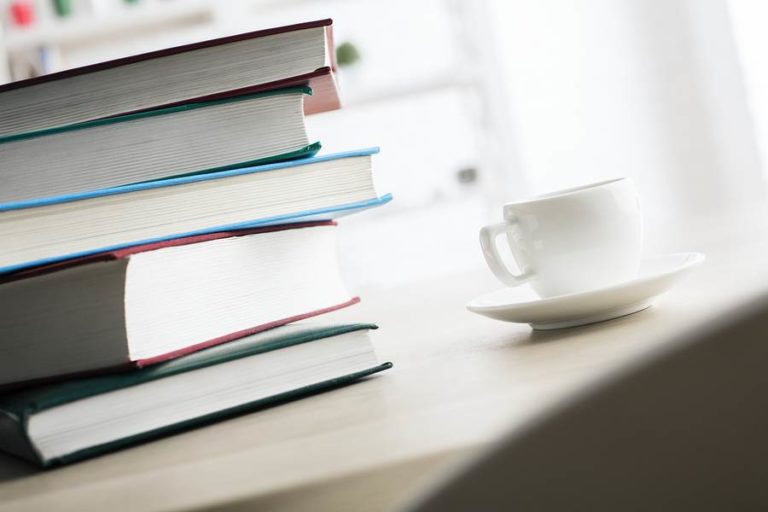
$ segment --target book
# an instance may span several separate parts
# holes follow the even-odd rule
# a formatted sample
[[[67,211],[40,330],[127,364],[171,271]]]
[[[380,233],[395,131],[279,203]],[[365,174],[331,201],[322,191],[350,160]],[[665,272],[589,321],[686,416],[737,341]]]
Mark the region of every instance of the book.
[[[307,156],[317,152],[318,144],[310,145],[305,128],[302,107],[303,96],[312,92],[308,88],[298,87],[180,106],[9,136],[0,137],[0,203],[82,192],[183,175],[198,174]]]
[[[334,222],[318,222],[210,234],[127,248],[21,271],[0,277],[0,382],[1,386],[80,373],[143,367],[280,325],[339,309],[360,301],[348,293],[339,274],[336,246],[336,227]]]
[[[90,254],[168,239],[269,225],[331,219],[388,202],[392,196],[378,196],[372,178],[372,156],[379,150],[373,148],[265,165],[118,187],[79,194],[0,204],[0,274]]]
[[[240,34],[156,51],[49,74],[0,86],[0,135],[37,130],[194,101],[201,101],[296,85],[310,85],[316,92],[305,104],[305,112],[311,113],[335,109],[340,106],[334,78],[335,60],[332,32],[332,20],[326,19]]]
[[[370,324],[335,325],[292,324],[247,337],[134,372],[78,379],[0,395],[0,449],[43,466],[63,464],[110,451],[150,439],[347,383],[389,368],[391,364],[378,361],[369,336]]]

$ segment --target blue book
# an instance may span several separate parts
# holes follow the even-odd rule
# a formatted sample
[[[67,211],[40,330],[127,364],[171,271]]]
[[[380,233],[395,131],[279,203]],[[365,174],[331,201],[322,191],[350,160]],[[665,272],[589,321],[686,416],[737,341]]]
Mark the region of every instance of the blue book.
[[[378,153],[378,147],[314,157],[293,161],[249,167],[210,174],[196,175],[103,189],[90,192],[0,204],[0,275],[36,266],[147,243],[221,231],[308,221],[329,220],[389,202],[392,195],[379,196],[374,187],[372,172],[372,155]]]

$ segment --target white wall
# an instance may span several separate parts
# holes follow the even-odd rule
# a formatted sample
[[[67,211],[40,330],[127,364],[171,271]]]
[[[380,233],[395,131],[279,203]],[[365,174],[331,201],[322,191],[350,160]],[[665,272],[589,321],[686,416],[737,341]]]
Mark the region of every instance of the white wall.
[[[745,97],[743,81],[724,0],[563,0],[515,1],[491,0],[502,50],[507,89],[512,102],[522,168],[533,193],[620,175],[633,177],[641,191],[650,236],[693,216],[705,215],[766,197],[753,127]]]
[[[768,20],[768,3],[764,0],[729,0],[728,4],[730,17],[732,21],[734,33],[747,90],[747,98],[755,125],[758,143],[763,161],[768,157],[768,58],[766,58],[766,48],[768,48],[768,32],[765,25]]]

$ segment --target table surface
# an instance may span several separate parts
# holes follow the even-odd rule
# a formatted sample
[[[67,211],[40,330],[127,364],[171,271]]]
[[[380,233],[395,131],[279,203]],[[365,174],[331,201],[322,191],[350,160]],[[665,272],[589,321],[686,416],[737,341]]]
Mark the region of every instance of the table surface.
[[[364,295],[363,303],[325,319],[336,321],[374,321],[380,325],[374,340],[380,359],[395,362],[393,369],[350,386],[250,414],[59,469],[41,472],[9,456],[0,455],[0,507],[4,510],[174,510],[206,508],[292,510],[391,510],[410,494],[428,486],[490,444],[503,432],[520,428],[540,412],[660,345],[674,342],[675,335],[720,314],[759,291],[768,271],[767,244],[763,226],[735,229],[729,223],[720,231],[705,227],[685,236],[685,249],[706,251],[708,262],[656,302],[655,306],[638,314],[590,326],[547,332],[534,332],[527,326],[494,321],[468,313],[463,306],[473,296],[498,287],[486,270]],[[669,248],[681,241],[670,238]]]

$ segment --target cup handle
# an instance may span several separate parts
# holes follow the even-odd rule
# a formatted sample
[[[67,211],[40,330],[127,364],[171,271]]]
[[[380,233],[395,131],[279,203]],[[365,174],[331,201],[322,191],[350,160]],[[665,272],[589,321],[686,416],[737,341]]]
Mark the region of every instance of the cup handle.
[[[496,242],[499,235],[504,233],[511,223],[516,222],[513,220],[485,226],[480,231],[480,242],[484,256],[488,265],[494,274],[500,281],[509,286],[514,287],[519,286],[529,281],[532,276],[532,272],[524,270],[520,274],[515,274],[510,271],[499,254]]]

